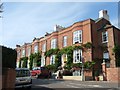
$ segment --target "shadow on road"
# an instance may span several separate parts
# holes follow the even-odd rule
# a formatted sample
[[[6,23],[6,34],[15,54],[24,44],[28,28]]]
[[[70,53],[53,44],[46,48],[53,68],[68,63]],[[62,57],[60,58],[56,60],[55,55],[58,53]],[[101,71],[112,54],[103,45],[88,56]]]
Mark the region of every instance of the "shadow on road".
[[[64,82],[66,80],[60,79],[62,80],[50,79],[33,79],[33,85],[43,85],[56,83]]]

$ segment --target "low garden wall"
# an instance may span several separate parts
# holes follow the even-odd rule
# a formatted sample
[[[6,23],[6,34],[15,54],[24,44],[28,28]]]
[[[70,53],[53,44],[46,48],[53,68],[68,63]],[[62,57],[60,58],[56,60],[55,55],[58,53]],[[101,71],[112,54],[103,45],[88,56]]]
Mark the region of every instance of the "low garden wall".
[[[16,74],[15,69],[9,68],[3,68],[2,71],[2,89],[3,89],[7,90],[5,89],[9,90],[13,89],[14,90],[15,86],[15,84]]]
[[[106,69],[107,77],[107,81],[115,82],[119,82],[120,84],[120,68],[108,68]]]
[[[92,73],[92,71],[91,70],[88,70],[84,71],[84,80],[87,81],[93,80]],[[82,81],[82,76],[63,76],[63,79],[68,80],[77,80]]]
[[[66,80],[77,80],[82,81],[82,76],[63,76],[63,79]]]

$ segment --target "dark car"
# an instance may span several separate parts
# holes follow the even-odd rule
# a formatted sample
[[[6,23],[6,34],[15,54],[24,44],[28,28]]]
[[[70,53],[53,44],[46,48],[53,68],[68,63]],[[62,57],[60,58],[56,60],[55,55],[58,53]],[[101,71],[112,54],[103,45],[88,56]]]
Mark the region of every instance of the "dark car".
[[[43,67],[34,67],[32,71],[31,72],[32,76],[36,76],[38,78],[49,78],[51,74],[47,68]]]

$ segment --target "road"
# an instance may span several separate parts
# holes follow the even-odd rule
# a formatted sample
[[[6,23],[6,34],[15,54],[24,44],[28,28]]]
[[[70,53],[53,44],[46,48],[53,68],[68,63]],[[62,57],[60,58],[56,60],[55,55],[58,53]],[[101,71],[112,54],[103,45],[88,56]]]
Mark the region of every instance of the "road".
[[[68,80],[61,80],[47,79],[33,79],[33,81],[32,90],[65,90],[63,89],[67,90],[65,89],[70,90],[97,90],[95,89],[100,90],[118,90],[118,84],[116,83],[112,83],[105,81],[82,81]]]

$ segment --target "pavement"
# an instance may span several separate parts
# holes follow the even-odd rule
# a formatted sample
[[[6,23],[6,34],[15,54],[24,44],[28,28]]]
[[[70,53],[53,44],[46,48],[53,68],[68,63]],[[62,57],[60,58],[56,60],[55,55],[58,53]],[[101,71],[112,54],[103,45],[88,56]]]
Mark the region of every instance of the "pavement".
[[[65,89],[71,90],[69,89],[75,90],[73,89],[77,90],[75,89],[84,90],[97,90],[95,89],[100,90],[120,90],[119,87],[118,83],[105,81],[83,81],[69,80],[64,80],[60,79],[62,80],[50,79],[33,79],[33,89],[31,90],[36,89],[42,88],[42,90],[43,90],[44,87],[45,89],[46,90],[65,90],[63,89],[67,90]]]

